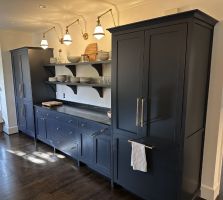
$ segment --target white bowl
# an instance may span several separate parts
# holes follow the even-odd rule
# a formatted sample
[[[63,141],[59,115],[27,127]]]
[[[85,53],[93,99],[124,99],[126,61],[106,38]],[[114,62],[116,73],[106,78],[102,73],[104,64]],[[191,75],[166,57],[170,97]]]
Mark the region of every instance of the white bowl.
[[[50,82],[56,82],[57,80],[57,78],[55,77],[49,77],[48,80]]]
[[[90,83],[92,79],[93,78],[87,77],[80,77],[80,83]]]
[[[57,81],[61,82],[65,82],[67,80],[67,76],[65,75],[57,75],[56,79],[57,77]]]
[[[70,82],[75,83],[76,83],[80,82],[80,78],[78,77],[70,77]]]
[[[72,63],[76,63],[80,61],[81,57],[82,56],[67,56],[67,60]]]
[[[109,52],[101,51],[99,51],[98,54],[98,59],[102,61],[105,61],[109,59]]]

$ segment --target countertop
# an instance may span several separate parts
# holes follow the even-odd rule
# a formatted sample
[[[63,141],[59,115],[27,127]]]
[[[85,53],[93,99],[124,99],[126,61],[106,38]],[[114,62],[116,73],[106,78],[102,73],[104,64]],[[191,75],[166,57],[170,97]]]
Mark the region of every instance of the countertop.
[[[83,104],[76,103],[68,104],[64,103],[63,105],[59,106],[49,107],[43,106],[40,104],[34,105],[40,107],[54,111],[70,115],[86,119],[101,123],[109,125],[111,125],[111,120],[108,118],[107,113],[108,110],[110,110],[106,108],[102,108],[94,106]]]

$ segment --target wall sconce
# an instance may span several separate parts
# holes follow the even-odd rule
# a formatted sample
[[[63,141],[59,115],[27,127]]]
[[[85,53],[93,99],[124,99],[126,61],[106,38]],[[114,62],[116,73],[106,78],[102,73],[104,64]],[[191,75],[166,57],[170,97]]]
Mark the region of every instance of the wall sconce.
[[[55,27],[53,27],[51,28],[45,32],[43,34],[43,38],[40,45],[43,49],[47,49],[48,47],[48,42],[45,37],[45,34],[52,30],[55,30],[56,34],[57,34]],[[63,44],[63,40],[61,37],[60,39],[58,35],[59,42],[62,44]]]
[[[85,41],[86,40],[88,39],[88,33],[84,32],[86,33],[84,33],[80,24],[80,20],[78,19],[76,20],[67,26],[66,27],[66,32],[63,38],[63,43],[66,45],[70,45],[72,43],[72,39],[70,34],[69,33],[68,28],[74,24],[74,23],[78,23],[78,24],[80,27],[82,35]]]
[[[100,16],[97,17],[97,24],[96,26],[93,34],[96,39],[98,40],[102,39],[105,35],[103,28],[101,25],[100,18],[106,14],[110,12],[113,20],[114,26],[116,26],[114,18],[112,11],[112,9],[110,9],[108,10],[100,15]]]

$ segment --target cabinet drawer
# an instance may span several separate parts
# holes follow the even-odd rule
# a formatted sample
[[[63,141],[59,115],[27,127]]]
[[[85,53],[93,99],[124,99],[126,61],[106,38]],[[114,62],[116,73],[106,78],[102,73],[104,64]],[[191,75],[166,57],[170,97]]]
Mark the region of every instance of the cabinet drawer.
[[[75,117],[71,116],[61,113],[53,111],[51,111],[48,113],[48,117],[49,117],[53,119],[58,120],[58,121],[74,127],[78,127],[78,121]]]
[[[88,120],[79,120],[78,125],[79,128],[89,129],[93,131],[98,131],[103,130],[107,128],[110,128],[108,127],[110,126],[99,123]]]

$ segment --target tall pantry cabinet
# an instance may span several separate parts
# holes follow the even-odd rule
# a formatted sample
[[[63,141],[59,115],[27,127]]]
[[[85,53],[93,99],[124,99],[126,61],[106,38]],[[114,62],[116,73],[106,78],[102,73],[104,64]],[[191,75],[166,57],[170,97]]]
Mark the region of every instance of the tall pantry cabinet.
[[[113,53],[112,64],[112,118],[113,140],[113,152],[114,182],[122,186],[128,190],[145,199],[152,200],[187,200],[192,199],[199,194],[200,189],[204,133],[208,91],[213,32],[214,26],[218,21],[198,10],[186,12],[109,29],[112,34],[112,49]],[[130,165],[131,161],[131,140],[147,145],[146,151],[148,166],[148,172],[134,171]]]
[[[55,95],[53,91],[46,86],[43,81],[47,81],[48,75],[43,66],[49,62],[50,57],[53,57],[53,49],[42,50],[42,48],[34,47],[26,47],[17,49],[11,51],[12,63],[14,84],[15,98],[17,119],[18,129],[22,132],[32,137],[35,137],[34,113],[33,109],[33,105],[40,103],[45,100],[54,99]]]

